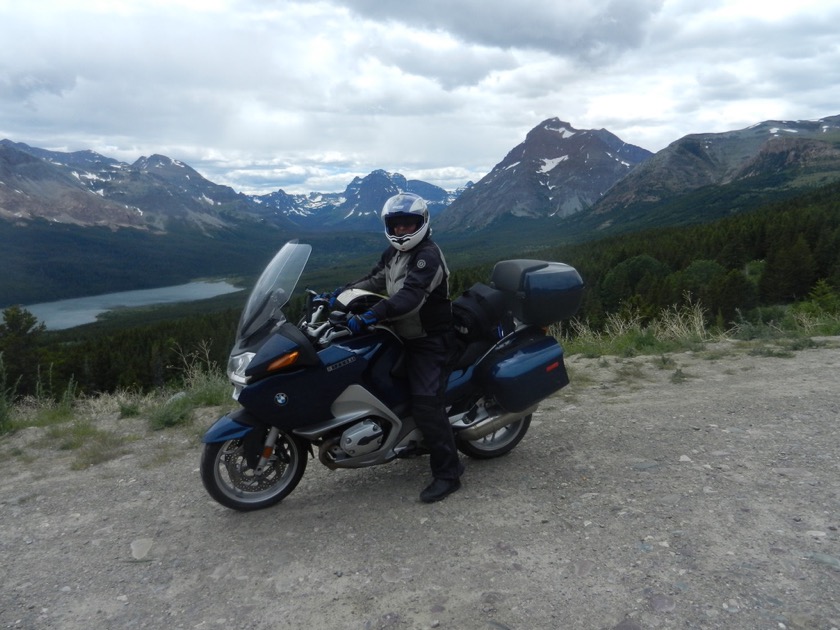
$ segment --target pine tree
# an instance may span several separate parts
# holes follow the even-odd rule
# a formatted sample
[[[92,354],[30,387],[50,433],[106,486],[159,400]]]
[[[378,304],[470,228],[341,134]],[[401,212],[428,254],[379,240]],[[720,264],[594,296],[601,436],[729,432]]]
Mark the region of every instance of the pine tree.
[[[3,322],[0,326],[0,353],[3,354],[5,369],[12,382],[17,383],[17,394],[22,395],[31,394],[35,392],[38,379],[38,370],[41,362],[40,339],[46,328],[43,322],[39,324],[37,318],[31,313],[20,306],[16,305],[5,308],[3,312]]]

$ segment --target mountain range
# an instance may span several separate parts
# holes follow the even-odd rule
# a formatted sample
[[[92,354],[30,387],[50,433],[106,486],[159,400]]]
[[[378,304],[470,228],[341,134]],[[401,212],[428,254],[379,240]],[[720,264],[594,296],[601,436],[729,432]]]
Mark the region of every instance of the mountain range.
[[[385,199],[399,191],[416,192],[429,201],[437,239],[453,247],[464,264],[554,245],[647,228],[709,221],[840,179],[840,115],[813,121],[764,121],[742,130],[686,135],[655,154],[625,142],[607,130],[579,130],[555,117],[541,122],[483,178],[454,192],[380,169],[353,179],[341,193],[286,194],[282,189],[266,195],[247,195],[208,180],[184,162],[160,155],[142,157],[130,165],[91,151],[56,152],[8,140],[0,141],[0,263],[0,305],[175,283],[208,274],[253,273],[276,246],[289,238],[325,239],[330,245],[326,265],[344,264],[379,242],[379,211]]]
[[[840,115],[813,121],[765,121],[742,130],[719,133],[694,134],[683,137],[659,152],[613,186],[592,210],[595,214],[603,215],[642,204],[653,206],[703,188],[729,186],[741,184],[756,189],[793,189],[825,185],[840,178]]]
[[[91,151],[65,152],[50,151],[3,139],[0,143],[0,218],[22,226],[37,219],[88,227],[103,226],[113,229],[132,228],[161,232],[183,225],[211,234],[215,229],[232,228],[244,221],[268,223],[284,230],[329,231],[335,230],[370,231],[379,229],[379,211],[387,198],[401,191],[415,192],[426,199],[433,214],[439,214],[458,195],[426,182],[407,179],[400,174],[377,169],[364,177],[355,177],[342,193],[288,194],[281,190],[265,195],[247,195],[207,180],[187,164],[161,155],[143,156],[132,164],[126,164]]]
[[[208,180],[184,162],[155,154],[127,164],[88,150],[68,153],[40,149],[7,140],[0,141],[0,218],[21,225],[39,218],[76,225],[142,229],[164,233],[176,224],[207,232],[251,221],[271,224],[284,231],[374,231],[380,228],[378,214],[386,198],[400,191],[416,192],[428,200],[438,231],[453,232],[490,228],[504,218],[561,220],[583,212],[599,217],[599,225],[609,225],[628,208],[661,204],[703,188],[761,181],[762,186],[796,188],[830,182],[840,174],[840,115],[813,121],[765,121],[739,131],[687,135],[655,154],[625,142],[607,130],[578,130],[555,117],[539,124],[482,179],[453,192],[419,180],[407,180],[402,174],[377,170],[352,180],[342,193],[288,194],[281,190],[265,195],[247,195]]]

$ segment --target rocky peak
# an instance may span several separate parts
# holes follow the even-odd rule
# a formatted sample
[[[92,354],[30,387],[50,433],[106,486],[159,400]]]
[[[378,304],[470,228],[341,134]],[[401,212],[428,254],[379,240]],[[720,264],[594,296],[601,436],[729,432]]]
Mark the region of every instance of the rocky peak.
[[[551,216],[567,217],[597,202],[604,193],[638,164],[653,155],[649,151],[626,143],[606,130],[577,130],[570,123],[551,117],[527,132],[524,142],[515,147],[480,181],[465,191],[441,215],[437,224],[442,228],[455,231],[485,227],[505,216],[536,218]]]

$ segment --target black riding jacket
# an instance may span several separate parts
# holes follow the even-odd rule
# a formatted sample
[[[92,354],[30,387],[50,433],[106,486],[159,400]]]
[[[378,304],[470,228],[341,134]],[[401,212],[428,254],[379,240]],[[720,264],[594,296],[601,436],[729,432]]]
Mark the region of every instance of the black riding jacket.
[[[398,334],[406,340],[446,332],[452,328],[452,312],[448,285],[449,271],[440,248],[428,236],[411,250],[403,252],[389,246],[369,274],[347,287],[387,294],[388,298],[379,302],[371,309],[378,320],[389,320]]]

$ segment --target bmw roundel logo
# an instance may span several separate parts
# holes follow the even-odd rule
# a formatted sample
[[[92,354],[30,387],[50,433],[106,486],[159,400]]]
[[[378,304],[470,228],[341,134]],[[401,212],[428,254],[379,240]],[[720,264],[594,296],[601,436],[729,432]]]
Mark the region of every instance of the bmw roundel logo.
[[[283,406],[287,404],[288,400],[288,396],[284,393],[277,393],[274,398],[276,403],[280,406]]]

